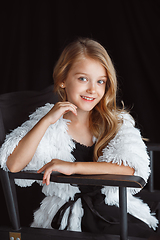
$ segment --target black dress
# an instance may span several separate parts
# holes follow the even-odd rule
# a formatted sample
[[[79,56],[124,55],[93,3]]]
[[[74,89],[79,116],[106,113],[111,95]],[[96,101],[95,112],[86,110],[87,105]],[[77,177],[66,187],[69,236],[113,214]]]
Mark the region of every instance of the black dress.
[[[69,201],[69,205],[76,201],[81,196],[82,206],[84,210],[84,214],[82,218],[81,226],[83,232],[87,232],[98,233],[109,234],[120,235],[120,227],[119,220],[120,222],[119,208],[115,206],[108,206],[105,202],[105,196],[101,192],[101,187],[97,186],[86,186],[81,185],[79,188],[82,194],[77,194],[74,201]],[[151,235],[155,234],[153,230],[149,228],[147,224],[129,214],[128,215],[128,235],[138,237],[148,237]],[[94,146],[88,147],[79,143],[75,142],[76,147],[72,153],[76,160],[76,162],[93,162],[93,156]],[[52,228],[57,228],[56,223],[57,219],[55,217],[52,223]],[[68,207],[66,203],[66,208]]]

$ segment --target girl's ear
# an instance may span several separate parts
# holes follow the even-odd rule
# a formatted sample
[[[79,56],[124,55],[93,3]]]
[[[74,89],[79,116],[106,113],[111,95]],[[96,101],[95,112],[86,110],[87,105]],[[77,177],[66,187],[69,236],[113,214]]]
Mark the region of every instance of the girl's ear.
[[[65,83],[63,81],[60,85],[61,88],[65,88]]]

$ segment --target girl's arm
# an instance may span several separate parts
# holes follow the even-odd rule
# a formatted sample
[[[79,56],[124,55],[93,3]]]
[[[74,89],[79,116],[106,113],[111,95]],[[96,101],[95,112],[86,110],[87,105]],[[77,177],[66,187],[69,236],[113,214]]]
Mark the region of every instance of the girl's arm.
[[[13,152],[8,158],[6,163],[8,168],[11,172],[17,172],[21,170],[30,162],[34,155],[39,144],[47,129],[50,125],[55,123],[65,112],[72,111],[76,116],[76,106],[68,102],[60,102],[56,104],[55,104],[53,108],[32,128],[22,139],[14,150]]]
[[[57,171],[64,174],[68,175],[75,174],[81,174],[85,175],[90,174],[116,174],[129,175],[133,175],[134,173],[134,169],[128,166],[121,165],[121,166],[118,165],[113,163],[101,162],[66,162],[61,160],[55,159],[53,159],[53,160],[45,165],[40,169],[39,168],[38,173],[45,171],[43,179],[43,183],[46,183],[46,185],[49,185],[50,181],[50,175],[52,172],[53,171]]]
[[[129,175],[133,175],[134,173],[134,169],[128,166],[120,165],[111,162],[107,163],[109,162],[79,162],[75,163],[75,172],[78,174],[116,174]]]
[[[46,122],[46,118],[42,118],[22,139],[14,150],[12,154],[8,157],[6,164],[8,168],[11,172],[17,172],[23,169],[31,160],[34,154],[35,153],[39,143],[48,127],[49,125],[47,120]]]

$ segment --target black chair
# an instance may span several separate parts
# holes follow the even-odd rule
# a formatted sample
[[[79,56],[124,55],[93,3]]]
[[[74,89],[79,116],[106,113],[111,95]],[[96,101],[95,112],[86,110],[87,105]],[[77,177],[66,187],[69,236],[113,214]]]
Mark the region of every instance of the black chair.
[[[7,240],[9,235],[11,240],[14,239],[32,240],[36,239],[40,240],[43,239],[47,240],[54,239],[84,239],[94,239],[96,234],[76,232],[55,230],[31,228],[29,227],[22,227],[20,224],[20,220],[16,192],[16,187],[14,181],[15,178],[24,179],[35,179],[40,180],[43,178],[43,174],[39,174],[30,171],[15,173],[6,172],[1,169],[0,170],[1,183],[3,188],[4,194],[9,216],[11,222],[11,226],[5,227],[0,227],[0,239]],[[48,102],[55,103],[57,99],[52,92],[54,86],[51,86],[46,89],[40,92],[35,92],[29,91],[14,93],[4,94],[0,96],[0,139],[1,143],[3,143],[6,133],[15,128],[23,122],[28,118],[29,113],[33,112],[36,108],[43,105]],[[129,187],[139,188],[143,188],[145,184],[144,180],[140,177],[136,176],[129,176],[108,174],[104,175],[89,175],[85,176],[79,175],[66,176],[62,174],[58,173],[54,173],[51,177],[51,181],[62,183],[66,183],[88,185],[100,185],[119,186],[119,195],[121,219],[120,218],[121,232],[120,236],[110,235],[98,235],[99,239],[119,239],[124,240],[128,239],[127,229],[127,207],[126,188]],[[137,238],[131,237],[129,239],[139,239]],[[17,121],[13,121],[14,118]]]
[[[21,228],[19,219],[18,206],[16,196],[14,178],[23,179],[33,179],[42,180],[44,174],[38,174],[34,172],[29,171],[16,173],[7,173],[1,169],[1,180],[4,192],[10,218],[12,224],[12,228],[8,229],[0,229],[0,237],[4,237],[1,239],[7,239],[8,233],[13,231],[22,235],[23,236],[22,240],[43,239],[47,240],[51,239],[51,236],[54,236],[53,239],[73,239],[77,238],[82,239],[94,239],[95,234],[74,232],[66,231],[65,232],[57,230],[40,229],[32,228]],[[121,221],[120,219],[121,227],[121,236],[110,235],[106,235],[106,239],[119,239],[124,240],[128,239],[127,233],[127,210],[126,187],[144,187],[144,181],[142,178],[134,176],[125,176],[108,174],[104,175],[86,175],[88,176],[76,175],[68,176],[58,173],[54,173],[51,177],[51,181],[55,182],[87,185],[97,185],[103,186],[101,185],[118,186],[119,188],[119,195],[120,205]],[[39,236],[40,232],[43,236],[41,239]],[[136,239],[138,238],[131,237],[129,239]],[[99,234],[100,240],[102,236]]]

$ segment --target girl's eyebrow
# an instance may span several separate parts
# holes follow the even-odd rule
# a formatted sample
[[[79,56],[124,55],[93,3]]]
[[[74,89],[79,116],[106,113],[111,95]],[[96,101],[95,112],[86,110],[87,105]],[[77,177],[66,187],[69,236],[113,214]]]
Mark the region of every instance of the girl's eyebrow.
[[[77,75],[81,75],[79,74],[85,75],[89,75],[87,73],[79,72],[74,74]]]
[[[88,77],[89,74],[81,72],[77,72],[79,73],[75,73],[75,75],[82,75],[80,74],[84,75],[87,75]],[[97,78],[107,78],[107,76],[105,75],[104,76],[100,76]]]
[[[104,76],[100,76],[99,78],[107,78],[107,76],[105,74]]]

